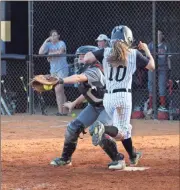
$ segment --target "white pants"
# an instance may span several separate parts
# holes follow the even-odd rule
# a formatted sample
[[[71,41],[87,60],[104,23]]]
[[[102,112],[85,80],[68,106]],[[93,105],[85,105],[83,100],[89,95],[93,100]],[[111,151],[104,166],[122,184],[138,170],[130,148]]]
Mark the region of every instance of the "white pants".
[[[106,111],[108,114],[113,120],[113,126],[117,127],[119,131],[119,133],[123,135],[125,140],[131,137],[132,126],[131,126],[130,122],[132,107],[132,94],[128,92],[118,92],[116,93],[106,93],[104,97],[103,103]]]

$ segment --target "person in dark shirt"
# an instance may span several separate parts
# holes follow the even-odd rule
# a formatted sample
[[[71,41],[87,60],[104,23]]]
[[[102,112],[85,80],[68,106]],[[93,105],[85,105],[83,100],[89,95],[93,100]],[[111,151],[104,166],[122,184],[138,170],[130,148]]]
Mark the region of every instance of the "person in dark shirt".
[[[171,66],[171,61],[170,59],[171,55],[163,54],[164,53],[169,53],[170,51],[169,45],[165,42],[164,33],[163,35],[162,31],[158,30],[158,53],[161,53],[161,55],[158,55],[158,84],[160,100],[160,107],[159,105],[158,111],[167,113],[168,111],[166,107],[166,98],[167,90],[166,92],[168,80],[168,72]],[[153,111],[152,107],[153,103],[153,92],[152,94],[153,88],[153,77],[152,72],[148,72],[148,81],[149,99],[149,108],[147,114],[147,115],[151,115]],[[152,42],[148,44],[148,47],[151,53],[153,52],[153,42]]]

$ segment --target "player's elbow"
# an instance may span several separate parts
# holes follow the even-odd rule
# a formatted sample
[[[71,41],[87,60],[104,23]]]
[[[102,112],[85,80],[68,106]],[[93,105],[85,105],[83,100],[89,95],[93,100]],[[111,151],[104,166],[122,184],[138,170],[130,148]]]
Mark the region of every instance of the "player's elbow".
[[[154,72],[155,68],[155,64],[153,64],[152,69]]]
[[[92,63],[96,61],[96,59],[93,53],[91,52],[89,52],[85,54],[84,58],[84,62],[87,63]]]
[[[155,65],[154,61],[152,61],[151,66],[151,70],[154,71],[155,69]]]
[[[39,55],[45,54],[43,50],[40,49],[39,51]]]
[[[76,83],[86,82],[88,80],[86,76],[82,74],[78,75],[76,75],[75,79]]]
[[[155,65],[154,60],[150,60],[146,68],[151,71],[154,71],[155,69]]]

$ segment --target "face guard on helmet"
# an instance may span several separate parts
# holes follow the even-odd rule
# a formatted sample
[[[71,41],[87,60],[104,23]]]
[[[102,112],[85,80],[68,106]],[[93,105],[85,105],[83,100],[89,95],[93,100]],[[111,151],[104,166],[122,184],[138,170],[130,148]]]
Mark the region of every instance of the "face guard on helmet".
[[[99,50],[99,48],[95,46],[91,46],[87,45],[88,46],[82,46],[77,49],[75,54],[76,56],[76,58],[74,60],[75,67],[75,71],[78,75],[79,74],[84,70],[86,66],[90,66],[88,64],[84,64],[84,60],[82,59],[84,59],[84,55],[89,52],[91,52]]]
[[[121,41],[127,44],[128,47],[132,47],[131,46],[133,42],[133,35],[131,29],[126,26],[122,25],[118,26],[117,26],[112,30],[111,37],[111,42],[110,40],[111,46],[117,41]]]

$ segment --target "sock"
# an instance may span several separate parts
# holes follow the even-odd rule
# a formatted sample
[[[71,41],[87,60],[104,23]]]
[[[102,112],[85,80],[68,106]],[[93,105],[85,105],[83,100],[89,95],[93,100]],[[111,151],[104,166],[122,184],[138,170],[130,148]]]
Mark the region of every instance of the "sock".
[[[132,139],[130,138],[123,140],[122,143],[128,154],[130,159],[137,157],[136,156],[136,152],[135,154],[134,149],[132,145]]]

